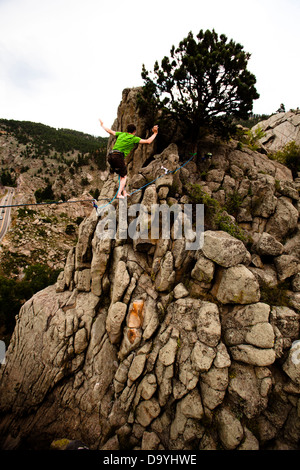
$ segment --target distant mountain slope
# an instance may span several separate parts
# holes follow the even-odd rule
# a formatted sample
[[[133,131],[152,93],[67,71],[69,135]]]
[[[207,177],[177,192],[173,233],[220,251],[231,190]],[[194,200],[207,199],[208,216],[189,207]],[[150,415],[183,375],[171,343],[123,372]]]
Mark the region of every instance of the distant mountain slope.
[[[105,163],[105,154],[108,138],[97,137],[78,131],[67,129],[56,129],[40,123],[36,123],[28,121],[23,121],[0,119],[0,129],[13,135],[17,139],[20,144],[28,145],[33,145],[37,148],[41,155],[49,155],[49,150],[54,150],[57,152],[68,152],[73,150],[77,150],[82,153],[101,154],[104,165]]]
[[[1,166],[0,177],[0,184],[17,187],[16,196],[25,195],[26,200],[33,198],[35,191],[44,190],[50,185],[55,198],[64,200],[82,193],[83,189],[93,192],[100,189],[98,176],[100,171],[105,171],[106,165],[106,158],[107,138],[97,137],[69,129],[55,129],[46,125],[32,122],[0,119],[0,162]]]
[[[59,201],[90,199],[97,197],[107,177],[106,166],[106,156],[107,138],[96,137],[76,131],[65,129],[57,129],[38,123],[0,119],[0,199],[7,194],[7,187],[14,187],[13,204],[31,204],[48,200]],[[79,224],[93,209],[91,202],[86,203],[58,204],[12,208],[11,215],[12,219],[9,229],[0,245],[0,340],[12,331],[15,316],[23,302],[41,288],[36,281],[44,278],[43,287],[55,281],[58,272],[63,268],[68,251],[76,244]],[[32,277],[31,272],[39,272],[36,277]]]

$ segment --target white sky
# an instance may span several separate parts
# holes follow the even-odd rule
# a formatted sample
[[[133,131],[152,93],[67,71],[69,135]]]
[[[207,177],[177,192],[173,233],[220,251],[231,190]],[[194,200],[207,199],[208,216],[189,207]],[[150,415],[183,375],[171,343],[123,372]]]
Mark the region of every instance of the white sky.
[[[143,85],[141,74],[143,62],[148,70],[152,70],[155,60],[159,61],[191,31],[195,36],[201,30],[212,29],[243,45],[245,51],[252,54],[247,68],[257,77],[256,87],[261,97],[254,101],[253,112],[259,114],[276,112],[282,102],[287,110],[300,106],[299,78],[300,74],[299,46],[300,42],[300,0],[153,0],[147,1],[127,0],[0,0],[0,118],[39,122],[58,128],[68,128],[103,136],[107,135],[100,127],[97,118],[101,117],[107,126],[111,126],[115,120],[123,89]]]

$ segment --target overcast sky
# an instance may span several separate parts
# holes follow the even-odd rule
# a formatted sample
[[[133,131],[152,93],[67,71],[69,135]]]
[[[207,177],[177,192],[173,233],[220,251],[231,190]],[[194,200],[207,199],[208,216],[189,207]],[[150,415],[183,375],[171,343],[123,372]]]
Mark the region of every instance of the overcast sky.
[[[155,60],[159,61],[191,31],[195,36],[201,30],[212,29],[243,45],[245,51],[252,55],[247,67],[257,78],[256,88],[261,97],[254,101],[253,112],[259,114],[276,112],[282,102],[287,110],[300,106],[299,78],[300,74],[299,46],[300,42],[300,0],[153,0],[147,1],[135,0],[0,0],[0,118],[39,122],[58,128],[68,128],[103,136],[107,135],[99,126],[98,117],[102,118],[107,126],[111,126],[115,120],[123,89],[143,85],[141,74],[143,62],[148,70],[152,70]]]

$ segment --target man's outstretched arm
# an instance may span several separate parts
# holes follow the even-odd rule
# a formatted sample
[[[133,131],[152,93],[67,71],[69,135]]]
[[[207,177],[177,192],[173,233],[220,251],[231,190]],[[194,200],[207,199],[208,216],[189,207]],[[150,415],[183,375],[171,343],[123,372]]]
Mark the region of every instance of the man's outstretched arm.
[[[152,136],[151,136],[147,139],[141,139],[139,142],[139,144],[151,144],[153,142],[157,135],[158,131],[158,127],[157,125],[152,128],[153,133]]]
[[[107,126],[104,126],[103,122],[99,117],[99,121],[102,128],[108,133],[114,136],[115,136],[115,131],[111,130],[112,129],[105,127]]]

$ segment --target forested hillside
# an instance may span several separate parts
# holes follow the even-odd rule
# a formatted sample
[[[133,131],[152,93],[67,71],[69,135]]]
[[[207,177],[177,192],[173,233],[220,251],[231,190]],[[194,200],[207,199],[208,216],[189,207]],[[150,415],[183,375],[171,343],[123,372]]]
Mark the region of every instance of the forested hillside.
[[[57,129],[38,123],[23,121],[0,119],[0,199],[7,193],[6,187],[14,188],[13,204],[29,204],[50,201],[66,201],[72,199],[90,199],[98,196],[105,177],[107,139],[68,129]],[[76,243],[79,224],[92,208],[91,202],[83,203],[42,206],[21,206],[12,209],[10,228],[0,246],[0,339],[8,340],[15,324],[15,318],[22,304],[36,292],[50,284],[54,283],[62,267],[68,250]]]
[[[27,146],[24,156],[30,154],[33,156],[49,156],[53,150],[59,153],[73,152],[76,150],[83,154],[87,154],[98,162],[99,168],[105,169],[105,154],[107,142],[107,138],[97,137],[74,130],[64,129],[56,129],[43,124],[27,121],[23,121],[0,119],[0,130],[8,133],[12,135],[18,140],[19,144],[23,144]]]

